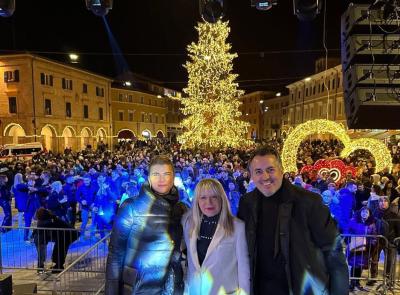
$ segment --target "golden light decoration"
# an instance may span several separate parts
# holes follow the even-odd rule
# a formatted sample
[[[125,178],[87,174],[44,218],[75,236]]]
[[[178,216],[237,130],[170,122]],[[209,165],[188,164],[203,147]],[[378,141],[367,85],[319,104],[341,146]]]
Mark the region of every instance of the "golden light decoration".
[[[338,123],[328,120],[320,119],[315,120],[311,120],[299,125],[291,132],[289,134],[284,144],[281,157],[284,171],[297,171],[296,160],[298,149],[302,141],[308,136],[315,134],[329,133],[333,135],[341,141],[345,145],[350,142],[350,139],[342,125]]]
[[[196,29],[199,33],[198,43],[193,43],[188,46],[189,58],[185,65],[189,75],[188,86],[183,90],[188,96],[181,99],[183,106],[182,111],[186,118],[180,123],[185,132],[178,137],[178,141],[186,148],[201,147],[206,148],[237,147],[250,144],[246,139],[247,130],[249,123],[239,120],[241,113],[238,108],[241,104],[239,98],[244,92],[238,89],[238,85],[235,81],[237,75],[231,73],[233,69],[233,60],[238,54],[230,53],[231,45],[226,42],[230,30],[227,22],[218,21],[217,23],[200,23]]]
[[[345,146],[341,153],[341,157],[346,157],[356,150],[362,149],[367,150],[371,153],[375,160],[376,164],[375,171],[379,172],[387,168],[391,169],[392,165],[392,158],[389,150],[386,146],[382,141],[376,139],[366,138],[361,138],[350,142],[350,143]]]
[[[378,140],[374,139],[363,138],[352,141],[348,135],[345,128],[340,124],[333,121],[321,119],[314,120],[311,120],[299,125],[291,132],[289,134],[284,144],[281,156],[283,168],[286,172],[297,171],[296,160],[298,149],[302,141],[308,136],[315,134],[331,134],[341,141],[345,147],[341,153],[341,157],[347,157],[353,152],[358,149],[364,149],[370,151],[376,162],[376,172],[382,171],[383,169],[387,167],[391,170],[392,163],[392,159],[389,151],[385,144]]]

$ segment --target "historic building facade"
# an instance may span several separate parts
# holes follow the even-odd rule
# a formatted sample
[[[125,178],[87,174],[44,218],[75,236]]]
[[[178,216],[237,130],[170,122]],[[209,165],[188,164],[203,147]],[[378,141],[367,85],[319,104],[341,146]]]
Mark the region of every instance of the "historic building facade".
[[[67,147],[75,149],[82,149],[88,145],[95,146],[100,140],[108,144],[110,140],[110,108],[108,103],[109,99],[111,80],[105,77],[33,55],[24,54],[0,56],[0,75],[5,78],[0,82],[0,125],[1,139],[0,144],[14,143],[41,142],[47,150],[60,151]]]
[[[265,110],[264,103],[268,98],[273,97],[275,93],[268,91],[256,91],[244,95],[239,98],[242,103],[239,109],[241,111],[242,115],[240,119],[251,124],[248,130],[247,138],[258,139],[264,138],[264,122],[263,118]]]
[[[140,87],[121,85],[109,78],[65,64],[30,54],[0,55],[0,75],[5,78],[0,81],[0,145],[14,143],[41,142],[46,149],[58,152],[68,147],[76,151],[89,146],[96,147],[100,140],[111,147],[120,139],[160,137],[167,137],[167,126],[172,123],[167,122],[167,112],[176,130],[182,116],[176,115],[179,111],[178,106],[170,107],[171,97],[180,98],[180,93],[156,84],[152,82],[140,81]],[[179,101],[174,100],[174,104],[178,105]]]

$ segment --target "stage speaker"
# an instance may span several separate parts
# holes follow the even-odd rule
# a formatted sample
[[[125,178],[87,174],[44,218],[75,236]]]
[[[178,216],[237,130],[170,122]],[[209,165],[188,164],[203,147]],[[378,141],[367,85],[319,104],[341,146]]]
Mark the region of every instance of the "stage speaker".
[[[12,275],[8,274],[1,274],[0,277],[0,295],[12,295]]]
[[[391,1],[379,1],[369,5],[361,4],[350,4],[346,12],[342,15],[341,24],[341,52],[343,79],[343,90],[347,123],[348,127],[352,129],[400,129],[400,122],[398,118],[400,114],[400,66],[399,62],[400,54],[400,25],[397,21],[397,9]]]
[[[399,118],[400,110],[400,103],[398,98],[400,94],[400,88],[395,89],[390,89],[386,87],[356,87],[352,93],[348,95],[345,92],[345,109],[348,127],[351,129],[400,129],[400,122]]]

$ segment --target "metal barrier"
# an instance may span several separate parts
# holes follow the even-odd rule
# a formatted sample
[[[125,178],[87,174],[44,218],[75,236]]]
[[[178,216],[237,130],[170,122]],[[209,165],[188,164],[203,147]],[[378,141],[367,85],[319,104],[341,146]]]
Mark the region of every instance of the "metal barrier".
[[[99,238],[104,237],[109,232],[101,231],[86,231],[82,234],[79,229],[59,228],[14,227],[8,226],[2,226],[0,232],[0,273],[6,270],[15,270],[19,269],[30,270],[36,270],[38,273],[51,268],[54,272],[61,271],[71,263],[80,257],[82,253],[98,242]],[[27,236],[26,232],[29,232],[29,240],[25,241],[23,236]]]
[[[361,235],[343,234],[342,237],[345,244],[346,245],[345,252],[349,268],[350,286],[354,288],[354,291],[371,291],[373,285],[377,284],[375,291],[381,294],[386,294],[388,279],[392,270],[388,265],[388,261],[391,262],[393,257],[389,257],[391,254],[390,245],[385,237],[380,235]],[[363,287],[359,284],[362,280],[367,281],[367,285],[371,285],[371,290]],[[383,250],[384,254],[383,260],[380,264],[380,255]]]
[[[111,234],[108,234],[81,255],[54,279],[54,289],[55,294],[67,295],[90,294],[101,294],[104,289],[106,264],[106,261],[108,253],[108,241]]]
[[[392,266],[393,271],[390,277],[390,289],[394,291],[399,291],[400,289],[400,267],[397,255],[395,255],[395,258],[393,262],[393,268]],[[397,254],[400,248],[400,237],[398,237],[393,240],[393,241]]]

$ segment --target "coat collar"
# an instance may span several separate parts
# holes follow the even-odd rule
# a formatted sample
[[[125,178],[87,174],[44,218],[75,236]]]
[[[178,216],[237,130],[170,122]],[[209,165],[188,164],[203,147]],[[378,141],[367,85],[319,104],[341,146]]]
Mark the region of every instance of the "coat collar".
[[[222,226],[218,224],[212,239],[207,250],[207,252],[203,262],[203,266],[207,263],[207,259],[208,259],[212,252],[214,252],[217,247],[225,235]],[[201,267],[198,259],[197,246],[197,238],[195,235],[191,235],[190,240],[190,249],[193,260],[194,266],[198,271]]]

